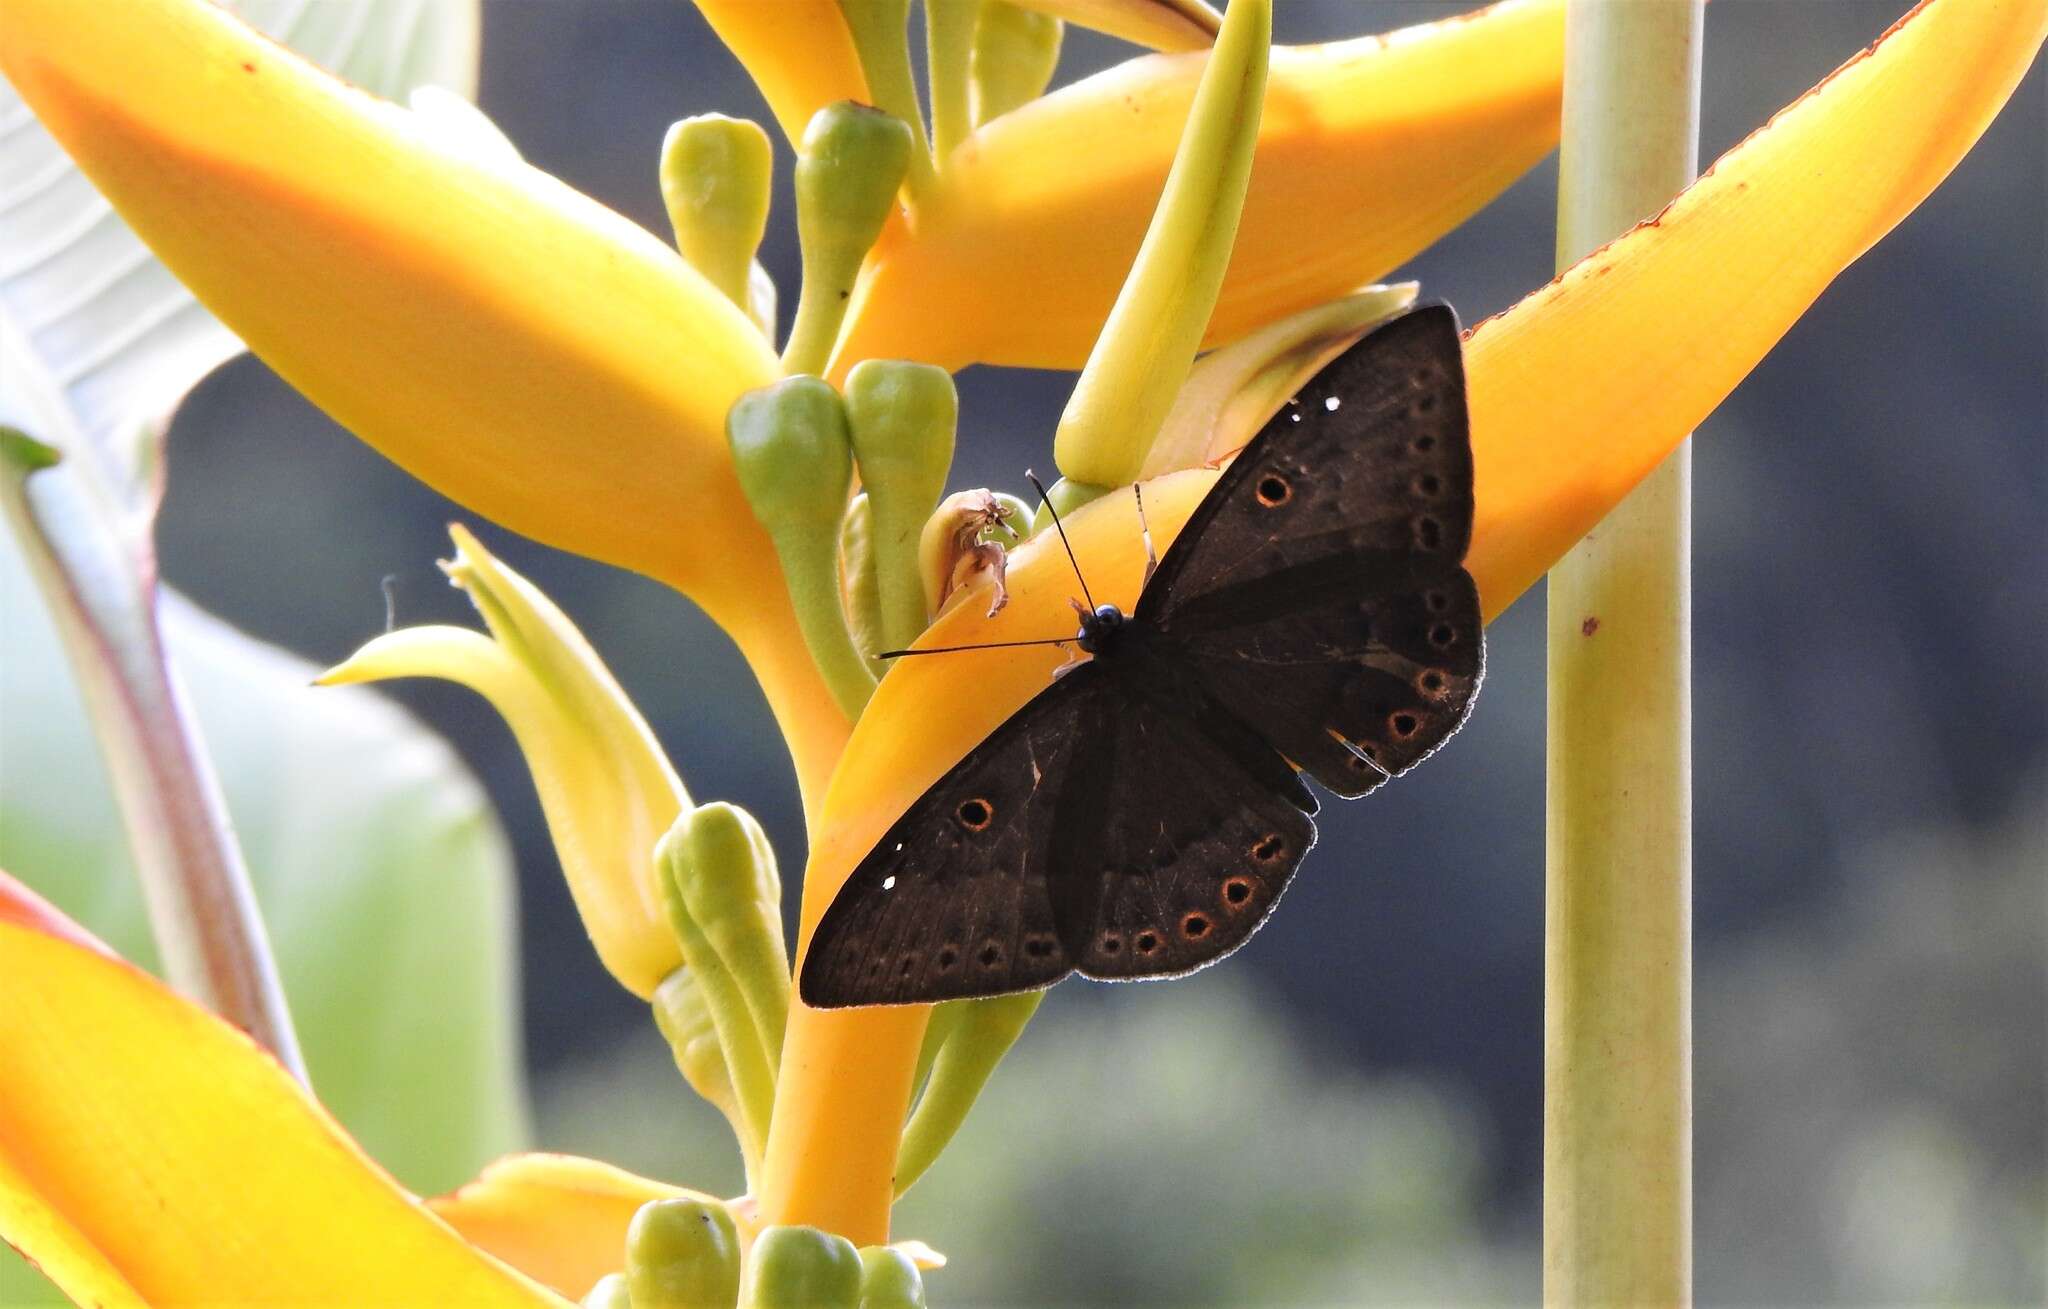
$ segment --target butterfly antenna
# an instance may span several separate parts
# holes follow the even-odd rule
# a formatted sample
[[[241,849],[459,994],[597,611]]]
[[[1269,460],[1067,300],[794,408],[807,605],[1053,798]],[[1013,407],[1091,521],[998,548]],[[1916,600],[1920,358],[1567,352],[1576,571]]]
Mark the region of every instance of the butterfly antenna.
[[[1064,530],[1058,511],[1052,503],[1044,485],[1031,471],[1027,470],[1025,476],[1038,493],[1050,514],[1067,553],[1091,612],[1097,607],[1093,599]]]
[[[1043,639],[997,642],[944,647],[936,647],[894,650],[881,652],[875,657],[882,659],[994,649],[1066,644],[1073,638],[1045,638]]]

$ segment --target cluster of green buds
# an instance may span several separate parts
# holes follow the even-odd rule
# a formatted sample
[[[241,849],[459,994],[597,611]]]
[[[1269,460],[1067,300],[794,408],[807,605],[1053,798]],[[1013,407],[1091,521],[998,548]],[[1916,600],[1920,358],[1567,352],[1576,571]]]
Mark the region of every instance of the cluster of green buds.
[[[885,110],[843,101],[818,110],[804,135],[794,183],[804,282],[783,355],[784,380],[744,396],[728,414],[727,430],[742,491],[773,542],[810,655],[844,713],[857,718],[883,669],[879,653],[911,644],[951,594],[980,574],[994,577],[1000,603],[1001,551],[1022,541],[1030,515],[1017,498],[970,491],[983,513],[938,513],[953,455],[959,402],[949,372],[933,365],[891,360],[864,360],[847,373],[842,391],[824,380],[863,263],[930,153],[920,128]],[[680,249],[686,259],[773,339],[775,290],[755,259],[768,211],[770,152],[766,134],[752,123],[711,115],[676,123],[665,140],[660,179]],[[970,105],[1007,103],[1029,32],[1050,32],[1056,50],[1058,25],[1038,16],[988,22],[985,15],[965,35],[993,80],[964,82]],[[856,38],[889,30],[901,3],[848,6]],[[949,27],[938,35],[957,41],[964,34]]]
[[[682,1197],[650,1201],[636,1213],[627,1230],[623,1271],[602,1277],[582,1299],[586,1309],[923,1309],[926,1299],[918,1265],[903,1247],[880,1245],[857,1249],[846,1239],[811,1227],[771,1226],[761,1231],[746,1250],[730,1209],[714,1201]]]

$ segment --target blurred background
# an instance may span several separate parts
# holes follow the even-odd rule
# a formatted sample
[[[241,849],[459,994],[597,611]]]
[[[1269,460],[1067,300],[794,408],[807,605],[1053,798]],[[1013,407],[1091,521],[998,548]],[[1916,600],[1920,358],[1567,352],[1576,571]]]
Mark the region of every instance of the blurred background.
[[[1980,145],[1934,197],[1842,278],[1708,423],[1697,442],[1695,578],[1698,1288],[1702,1303],[2040,1303],[2048,1222],[2044,1001],[2048,1001],[2048,596],[2041,506],[2048,495],[2048,87],[2038,66]],[[1537,591],[1490,629],[1489,679],[1470,727],[1428,767],[1360,804],[1326,806],[1323,843],[1271,925],[1227,965],[1170,987],[1059,986],[948,1154],[902,1205],[899,1229],[954,1256],[930,1284],[938,1303],[1507,1302],[1538,1294],[1543,878],[1543,596]],[[384,628],[387,574],[399,624],[475,621],[433,568],[458,517],[568,610],[648,717],[695,797],[738,801],[765,822],[791,880],[805,852],[794,784],[774,726],[733,648],[689,604],[659,586],[498,532],[381,461],[246,357],[205,382],[176,423],[160,537],[165,576],[201,604],[255,635],[327,665]],[[573,1150],[716,1191],[738,1189],[739,1163],[719,1119],[688,1096],[640,1007],[599,969],[572,910],[523,764],[503,723],[478,699],[444,684],[403,683],[388,693],[445,735],[487,786],[518,857],[525,1038],[542,1147]],[[665,235],[654,156],[669,121],[711,109],[769,119],[753,88],[690,5],[645,0],[486,3],[480,102],[532,162]],[[1702,162],[1732,145],[1895,21],[1906,0],[1716,0],[1708,9]],[[1506,307],[1551,276],[1555,159],[1402,271],[1472,322]],[[1068,375],[976,368],[961,375],[962,427],[953,485],[1021,489],[1024,468],[1046,466]],[[1311,42],[1445,16],[1461,4],[1284,0],[1278,39]],[[777,208],[762,256],[781,288],[785,327],[798,284],[786,146],[779,141]],[[1125,58],[1128,49],[1069,29],[1060,81]]]

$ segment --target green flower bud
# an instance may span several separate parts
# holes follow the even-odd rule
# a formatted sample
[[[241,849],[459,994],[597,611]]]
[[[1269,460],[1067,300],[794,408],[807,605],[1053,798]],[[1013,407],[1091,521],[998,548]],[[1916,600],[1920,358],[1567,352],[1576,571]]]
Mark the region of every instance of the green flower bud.
[[[1048,488],[1045,502],[1041,504],[1032,520],[1032,536],[1050,528],[1053,520],[1052,516],[1054,509],[1064,518],[1086,504],[1109,493],[1112,487],[1062,478]]]
[[[772,1226],[762,1230],[753,1247],[743,1305],[748,1309],[856,1309],[861,1299],[863,1266],[860,1254],[847,1239],[812,1227]]]
[[[918,572],[919,536],[942,495],[953,454],[958,402],[951,376],[944,368],[911,362],[867,360],[852,369],[846,380],[845,403],[854,455],[870,502],[870,545],[880,597],[883,639],[889,648],[907,647],[930,621]]]
[[[883,662],[874,658],[876,653],[889,647],[883,641],[881,601],[872,546],[872,521],[868,495],[864,492],[855,496],[848,509],[841,531],[841,561],[846,608],[854,642],[867,660],[870,671],[878,677],[884,672]]]
[[[626,1239],[626,1280],[630,1290],[632,1309],[729,1309],[736,1304],[741,1277],[741,1249],[735,1221],[722,1203],[679,1197],[648,1202],[637,1211],[628,1227]]]
[[[690,1086],[725,1116],[741,1145],[748,1179],[756,1177],[760,1162],[744,1122],[712,1014],[694,971],[687,966],[676,969],[657,987],[650,1003],[656,1026],[669,1045],[679,1071]]]
[[[755,1021],[744,990],[722,959],[691,910],[682,885],[693,878],[689,836],[692,815],[684,815],[656,847],[655,856],[667,912],[689,974],[714,1029],[738,1110],[736,1129],[745,1159],[759,1160],[767,1138],[775,1092],[775,1063]]]
[[[727,430],[742,491],[775,546],[809,652],[846,716],[856,719],[873,689],[874,678],[850,637],[840,596],[838,546],[852,475],[851,445],[841,398],[825,381],[801,375],[743,395],[728,414]]]
[[[818,110],[805,133],[794,177],[804,279],[792,333],[782,358],[789,373],[824,373],[862,263],[895,206],[914,148],[910,128],[901,120],[862,105],[844,101]]]
[[[970,67],[970,100],[973,122],[977,127],[1038,97],[1050,82],[1058,61],[1063,30],[1060,19],[1001,0],[986,0],[976,31]]]
[[[1034,991],[967,1002],[937,1051],[925,1089],[902,1134],[896,1169],[896,1194],[900,1197],[929,1168],[955,1134],[1005,1053],[1015,1044],[1046,992]]]
[[[894,1247],[884,1245],[862,1248],[860,1255],[863,1269],[860,1290],[859,1309],[924,1309],[926,1301],[921,1274],[909,1256]]]
[[[691,919],[738,987],[771,1066],[777,1068],[789,1004],[790,968],[782,933],[781,890],[775,857],[765,832],[747,811],[725,802],[711,802],[680,818],[665,842],[666,859]]]
[[[601,1277],[579,1302],[583,1309],[633,1309],[633,1304],[625,1277],[617,1272]]]
[[[741,309],[750,308],[753,259],[764,234],[769,208],[773,153],[767,134],[754,122],[709,113],[672,124],[663,142],[660,166],[660,185],[678,246],[685,259]]]

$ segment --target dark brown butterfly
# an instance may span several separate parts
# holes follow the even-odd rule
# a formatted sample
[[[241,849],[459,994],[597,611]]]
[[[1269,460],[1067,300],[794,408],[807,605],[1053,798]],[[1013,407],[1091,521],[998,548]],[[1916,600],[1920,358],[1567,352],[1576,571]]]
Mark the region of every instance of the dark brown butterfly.
[[[1042,988],[1076,971],[1107,981],[1183,975],[1235,951],[1268,916],[1315,837],[1315,803],[1299,772],[1346,798],[1362,795],[1421,760],[1464,722],[1482,676],[1483,644],[1478,591],[1462,565],[1473,519],[1472,469],[1457,318],[1447,306],[1423,306],[1382,325],[1328,365],[1239,453],[1186,523],[1127,617],[1106,604],[1084,615],[1077,643],[1089,655],[1016,712],[915,802],[853,871],[817,927],[801,970],[800,995],[813,1007],[929,1002]]]

